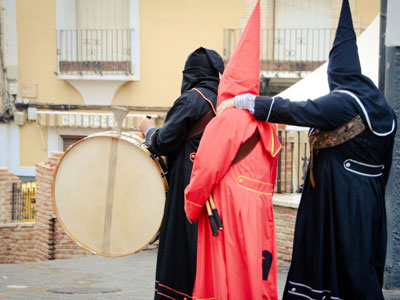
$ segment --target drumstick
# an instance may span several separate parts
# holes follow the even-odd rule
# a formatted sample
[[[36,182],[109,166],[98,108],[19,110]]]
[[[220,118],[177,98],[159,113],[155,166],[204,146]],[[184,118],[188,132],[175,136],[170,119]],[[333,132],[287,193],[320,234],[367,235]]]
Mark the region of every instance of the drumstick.
[[[215,203],[214,203],[212,195],[210,194],[209,198],[209,202],[211,206],[212,212],[214,216],[215,220],[219,230],[223,230],[222,220],[221,219],[218,212],[217,208],[215,207]]]
[[[207,199],[206,204],[207,212],[211,228],[213,235],[216,236],[218,235],[218,232],[215,220],[211,210],[209,201]]]

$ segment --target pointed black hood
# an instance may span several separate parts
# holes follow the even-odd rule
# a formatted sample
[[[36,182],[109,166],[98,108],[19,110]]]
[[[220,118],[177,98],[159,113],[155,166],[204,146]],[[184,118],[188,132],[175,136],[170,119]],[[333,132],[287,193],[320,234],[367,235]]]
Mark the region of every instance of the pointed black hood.
[[[354,73],[361,74],[361,67],[358,54],[358,50],[356,42],[356,35],[354,29],[349,5],[348,0],[344,0],[342,7],[339,21],[332,49],[330,52],[329,56],[328,73],[332,71],[342,73]]]
[[[199,84],[205,81],[214,81],[219,83],[219,74],[222,74],[224,70],[224,63],[222,58],[217,52],[213,50],[200,47],[190,54],[187,59],[183,72],[183,79],[182,83],[181,92],[182,93],[194,87],[199,87]]]
[[[394,129],[395,124],[394,117],[394,113],[384,97],[375,85],[369,78],[362,74],[355,34],[348,0],[343,0],[341,12],[333,46],[329,54],[328,73],[328,81],[329,87],[332,92],[342,90],[349,92],[358,98],[361,115],[373,133],[380,136],[389,135]]]

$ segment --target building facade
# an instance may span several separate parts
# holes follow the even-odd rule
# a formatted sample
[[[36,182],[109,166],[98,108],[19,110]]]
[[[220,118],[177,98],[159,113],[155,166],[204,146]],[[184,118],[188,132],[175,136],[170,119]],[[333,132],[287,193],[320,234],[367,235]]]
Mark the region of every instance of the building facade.
[[[7,82],[5,86],[7,97],[2,99],[2,114],[6,106],[13,117],[0,123],[0,165],[7,167],[17,176],[35,177],[35,163],[46,160],[52,151],[62,151],[72,142],[93,132],[110,130],[114,122],[110,108],[115,105],[129,107],[130,113],[126,120],[125,129],[136,130],[138,122],[143,115],[153,115],[161,120],[180,92],[181,76],[186,58],[192,51],[201,46],[215,49],[220,53],[222,48],[222,31],[224,27],[235,27],[243,13],[243,1],[205,1],[199,6],[192,2],[173,1],[105,0],[100,1],[82,0],[33,1],[9,0],[3,2],[4,53]],[[219,13],[225,9],[224,17]]]
[[[181,73],[188,54],[200,46],[216,49],[228,62],[230,54],[223,29],[238,29],[243,28],[256,0],[240,0],[202,1],[200,5],[194,1],[86,0],[41,0],[37,1],[21,0],[2,0],[2,56],[3,70],[0,133],[0,166],[8,167],[17,176],[35,178],[35,163],[47,160],[52,151],[62,151],[73,142],[91,133],[110,130],[114,122],[110,107],[115,105],[128,107],[130,111],[124,125],[125,130],[137,130],[137,123],[143,115],[153,115],[160,125],[166,112],[180,93]],[[283,39],[277,38],[278,30],[284,29],[335,28],[341,0],[301,0],[265,0],[261,3],[262,11],[262,29],[275,30],[274,39],[264,39],[263,48],[278,48]],[[377,0],[353,0],[351,4],[355,11],[358,28],[364,29],[378,12],[379,4]],[[296,41],[308,49],[304,40],[294,36],[286,40],[292,47],[280,52],[280,60],[306,60],[295,56],[300,51]],[[327,57],[331,41],[324,41],[326,48],[323,59]],[[236,46],[232,42],[229,47]]]

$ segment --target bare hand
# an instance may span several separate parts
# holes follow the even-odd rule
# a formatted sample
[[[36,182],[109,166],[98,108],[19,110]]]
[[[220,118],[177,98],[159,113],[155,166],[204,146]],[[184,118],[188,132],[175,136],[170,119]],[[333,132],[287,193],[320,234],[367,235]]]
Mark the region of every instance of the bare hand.
[[[234,102],[234,98],[230,98],[230,99],[224,101],[219,105],[217,109],[217,113],[218,115],[220,114],[226,109],[230,108],[235,107]]]
[[[140,132],[144,135],[146,131],[149,127],[155,126],[155,124],[153,120],[146,117],[144,117],[141,121],[139,127]]]

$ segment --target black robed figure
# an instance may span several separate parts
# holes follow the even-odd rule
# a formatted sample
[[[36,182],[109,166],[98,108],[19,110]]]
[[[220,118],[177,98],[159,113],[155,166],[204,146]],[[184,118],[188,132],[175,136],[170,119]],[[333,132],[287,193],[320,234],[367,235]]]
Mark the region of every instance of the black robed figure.
[[[164,125],[161,129],[147,128],[146,141],[152,151],[159,155],[167,156],[168,172],[167,177],[169,188],[161,228],[157,261],[155,291],[155,299],[191,299],[196,271],[197,233],[197,224],[189,224],[184,211],[184,190],[190,180],[194,157],[198,147],[202,132],[192,137],[188,137],[190,130],[199,120],[203,116],[216,107],[219,74],[223,72],[224,66],[222,58],[215,51],[201,47],[189,55],[184,68],[181,95],[175,102],[167,114]]]
[[[362,74],[348,0],[344,0],[333,47],[329,55],[328,78],[330,93],[313,101],[292,103],[286,100],[276,98],[271,109],[264,105],[263,109],[255,103],[255,117],[265,118],[270,110],[269,121],[312,127],[311,135],[316,134],[315,139],[310,139],[314,148],[297,216],[292,262],[288,276],[283,299],[364,299],[383,300],[382,288],[386,249],[386,234],[385,189],[391,166],[393,145],[396,128],[395,115],[384,97],[370,79]],[[346,140],[331,145],[328,137]],[[353,126],[354,133],[345,139],[349,126]],[[360,122],[353,121],[358,114],[362,118]]]
[[[396,118],[394,112],[372,81],[362,74],[348,0],[344,0],[333,46],[329,56],[328,77],[330,93],[314,100],[295,102],[279,97],[272,98],[258,97],[249,94],[237,96],[218,110],[225,109],[233,105],[253,111],[255,119],[284,124],[310,127],[311,158],[297,215],[292,260],[283,296],[284,300],[304,299],[383,300],[382,286],[386,251],[386,234],[385,189],[391,167],[393,146],[396,129]]]

